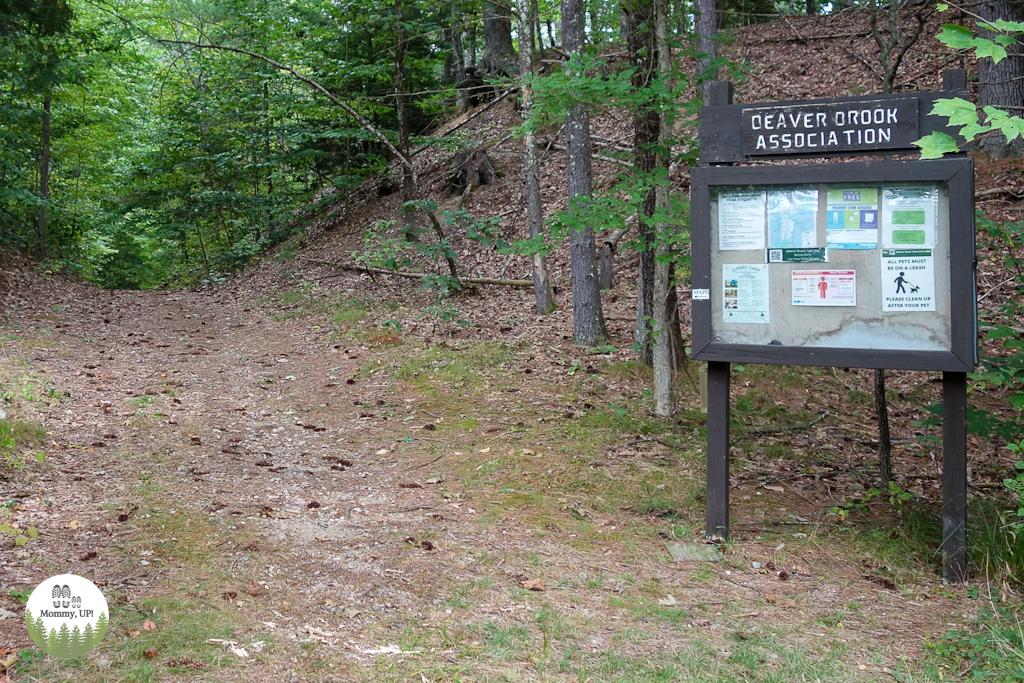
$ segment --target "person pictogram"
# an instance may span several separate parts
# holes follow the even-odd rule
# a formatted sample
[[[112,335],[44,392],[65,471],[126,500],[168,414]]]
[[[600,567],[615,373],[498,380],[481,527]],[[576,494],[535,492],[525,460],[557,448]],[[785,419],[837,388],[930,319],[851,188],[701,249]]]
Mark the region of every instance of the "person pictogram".
[[[828,284],[825,277],[821,276],[819,283],[817,285],[819,292],[819,298],[825,299],[828,287]]]
[[[902,270],[894,281],[897,284],[896,291],[897,294],[902,293],[906,293],[904,285],[914,286],[905,278],[905,274]]]

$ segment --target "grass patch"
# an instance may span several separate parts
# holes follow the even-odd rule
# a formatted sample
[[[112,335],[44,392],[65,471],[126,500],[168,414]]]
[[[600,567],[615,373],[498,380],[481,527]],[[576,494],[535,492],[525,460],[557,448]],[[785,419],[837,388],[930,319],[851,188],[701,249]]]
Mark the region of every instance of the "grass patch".
[[[1004,683],[1024,680],[1024,623],[1020,612],[998,607],[993,611],[989,606],[981,611],[975,628],[954,630],[929,644],[926,648],[930,656],[925,672],[941,680],[956,680],[964,672],[970,672],[971,679]]]
[[[6,420],[10,430],[10,434],[19,448],[24,449],[38,448],[44,444],[47,436],[46,428],[41,424],[37,422],[24,420]]]

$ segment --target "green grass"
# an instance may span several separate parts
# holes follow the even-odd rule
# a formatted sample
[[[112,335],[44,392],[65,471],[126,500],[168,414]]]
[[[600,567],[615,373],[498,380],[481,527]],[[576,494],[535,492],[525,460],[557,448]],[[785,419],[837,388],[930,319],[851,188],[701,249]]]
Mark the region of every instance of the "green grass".
[[[1024,617],[1019,609],[1013,610],[1003,607],[997,607],[994,612],[990,607],[985,607],[980,611],[977,623],[971,628],[953,630],[934,640],[926,647],[929,657],[925,669],[927,674],[943,680],[955,680],[960,672],[972,672],[972,679],[1002,683],[1024,681]]]
[[[19,449],[28,449],[37,448],[41,446],[45,443],[47,435],[46,428],[41,424],[37,422],[24,420],[6,420],[11,431],[11,435]]]

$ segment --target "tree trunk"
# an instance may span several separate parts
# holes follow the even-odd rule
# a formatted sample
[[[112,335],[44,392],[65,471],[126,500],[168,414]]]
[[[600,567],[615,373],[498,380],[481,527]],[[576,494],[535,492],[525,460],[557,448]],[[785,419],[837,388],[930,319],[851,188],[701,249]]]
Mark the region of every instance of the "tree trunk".
[[[511,12],[510,5],[506,4],[509,0],[484,0],[483,9],[483,19],[485,34],[485,48],[479,64],[486,73],[497,75],[510,75],[517,56],[511,37]],[[525,48],[529,51],[529,45]]]
[[[535,133],[527,124],[524,128],[523,142],[524,148],[524,189],[526,197],[529,229],[531,238],[539,236],[543,230],[543,215],[539,179],[539,166]],[[529,4],[536,8],[536,0],[519,0],[518,14],[519,20],[518,26],[520,41],[519,64],[522,84],[521,109],[521,116],[524,123],[528,122],[532,103],[532,92],[528,79],[534,74],[529,47],[533,42],[534,27],[532,19],[527,10]],[[533,254],[533,274],[536,309],[539,314],[546,315],[552,312],[555,308],[546,259],[542,253]]]
[[[549,40],[549,44],[553,47],[557,44],[556,43],[553,30],[552,22],[549,18],[546,22],[547,31]]]
[[[395,8],[397,24],[395,55],[395,80],[396,106],[399,123],[399,152],[404,158],[409,159],[409,148],[410,126],[406,104],[406,96],[403,77],[406,45],[403,23],[403,0],[395,0]],[[416,199],[415,179],[410,165],[402,164],[402,173],[403,203],[402,212],[405,238],[409,241],[414,241],[416,237],[415,209],[408,204]]]
[[[815,0],[806,0],[806,12],[808,16],[815,16],[817,13],[816,3]]]
[[[584,226],[572,230],[570,238],[571,271],[575,343],[584,346],[594,346],[605,342],[607,337],[600,296],[594,235],[592,227]],[[592,195],[591,148],[589,113],[585,104],[577,104],[570,108],[566,118],[566,150],[568,161],[567,177],[570,206],[576,201],[589,199]],[[561,0],[563,49],[571,56],[580,57],[585,45],[584,0]],[[576,68],[571,63],[565,68]]]
[[[647,365],[652,365],[651,322],[653,308],[655,252],[653,247],[655,232],[651,219],[655,212],[655,191],[652,186],[646,193],[638,218],[640,264],[638,270],[636,319],[634,337],[642,361]],[[638,94],[650,92],[650,86],[654,80],[658,58],[654,33],[655,19],[654,0],[631,0],[623,5],[628,16],[628,49],[631,65],[635,69],[630,83]],[[634,116],[634,179],[649,181],[655,168],[655,152],[659,138],[659,109],[655,103],[649,102],[637,107]]]
[[[885,391],[885,379],[884,370],[876,369],[874,373],[874,397],[878,428],[880,477],[883,489],[888,490],[889,483],[892,479],[891,442],[888,414],[887,398]]]
[[[997,64],[990,58],[979,59],[979,104],[983,106],[1006,107],[1024,107],[1024,57],[1021,53],[1021,47],[1016,43],[1006,48],[1008,56]],[[1008,0],[994,0],[981,5],[978,11],[982,17],[988,20],[1003,19],[1013,21],[1024,21],[1024,3]],[[980,139],[981,148],[995,157],[1018,156],[1024,153],[1024,140],[1019,137],[1011,143],[1007,143],[1005,136],[996,135]],[[992,39],[997,35],[990,31],[979,30],[979,37]],[[1019,115],[1021,111],[1010,109],[1009,114]]]
[[[711,68],[711,62],[715,59],[717,52],[717,44],[715,38],[717,33],[715,0],[694,0],[694,4],[697,15],[695,23],[696,32],[698,36],[697,51],[702,55],[698,61],[698,82],[702,101],[707,105],[710,91],[710,84],[716,77],[715,70]]]
[[[533,30],[533,38],[530,42],[534,50],[542,53],[544,50],[543,37],[541,31],[541,25],[539,15],[539,4],[538,0],[531,0],[530,5],[530,23]]]
[[[40,194],[42,201],[39,209],[37,229],[38,251],[40,257],[45,256],[45,246],[48,224],[47,205],[50,197],[49,186],[51,155],[51,95],[47,94],[44,99],[42,118],[40,176]]]
[[[659,258],[653,264],[653,327],[653,361],[655,411],[658,416],[669,416],[676,411],[676,356],[674,335],[670,333],[673,316],[669,309],[670,293],[675,287],[670,249],[665,239],[657,240],[656,253]],[[671,123],[668,113],[669,102],[662,102],[660,108],[659,143],[656,161],[657,167],[666,171],[666,180],[655,187],[656,205],[659,215],[667,215],[670,201],[667,174],[670,160],[671,134]],[[672,69],[672,61],[667,39],[667,0],[653,0],[656,4],[656,45],[658,53],[658,70],[661,78],[669,79]],[[669,226],[665,224],[658,224],[658,232],[662,238],[667,237]],[[674,309],[675,298],[671,297]]]
[[[454,3],[451,9],[451,20],[452,26],[448,30],[452,48],[452,58],[454,74],[454,82],[458,83],[466,78],[466,68],[464,51],[462,43],[462,27],[461,29],[462,18],[461,13],[457,12]],[[458,90],[459,104],[459,111],[465,111],[465,101],[466,93],[460,89]]]

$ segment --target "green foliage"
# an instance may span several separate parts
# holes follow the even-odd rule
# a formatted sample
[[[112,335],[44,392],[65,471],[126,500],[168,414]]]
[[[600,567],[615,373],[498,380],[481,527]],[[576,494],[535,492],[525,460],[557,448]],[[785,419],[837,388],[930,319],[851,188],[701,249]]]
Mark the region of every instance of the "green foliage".
[[[1024,135],[1024,119],[995,107],[987,106],[979,110],[973,103],[959,98],[937,100],[930,113],[947,118],[951,127],[957,128],[961,136],[968,142],[987,134],[998,133],[1005,137],[1007,142],[1011,142]],[[1002,20],[990,21],[978,21],[978,27],[997,33],[993,39],[977,37],[968,28],[953,24],[945,24],[937,37],[939,41],[956,50],[972,50],[978,59],[992,59],[996,64],[1007,57],[1007,47],[1015,44],[1024,30],[1024,23]],[[944,154],[961,151],[954,138],[943,132],[934,132],[914,143],[921,148],[921,156],[925,159],[941,158]],[[949,8],[942,4],[940,12]]]
[[[1004,521],[1006,528],[1015,538],[1020,537],[1024,538],[1024,459],[1016,462],[1017,473],[1015,477],[1004,479],[1004,485],[1015,495],[1016,514],[1009,513]],[[1024,441],[1016,444],[1009,444],[1008,449],[1018,455],[1024,455]]]
[[[987,607],[982,610],[976,629],[951,631],[942,638],[928,645],[929,652],[937,661],[928,667],[928,673],[944,678],[943,672],[968,672],[967,680],[1006,683],[1024,681],[1024,633],[1019,614],[1003,607]]]
[[[299,4],[244,0],[215,3],[96,3],[74,0],[63,32],[43,35],[25,19],[25,7],[37,13],[64,2],[0,1],[0,28],[8,28],[8,7],[19,17],[0,45],[0,183],[0,248],[24,250],[35,246],[38,210],[45,205],[50,223],[42,245],[52,265],[109,287],[148,287],[220,279],[261,252],[295,234],[309,214],[327,210],[350,190],[388,165],[384,146],[350,117],[293,78],[262,61],[238,53],[195,49],[166,39],[241,46],[294,67],[325,85],[386,133],[395,130],[393,45],[397,23],[393,5],[341,4],[319,0]],[[408,90],[426,93],[408,97],[411,128],[424,131],[450,100],[438,80],[446,51],[434,41],[445,12],[407,2],[402,22],[408,36],[405,80]],[[52,151],[50,197],[44,201],[37,188],[43,97],[52,97]],[[341,191],[315,198],[322,187],[332,185]]]

